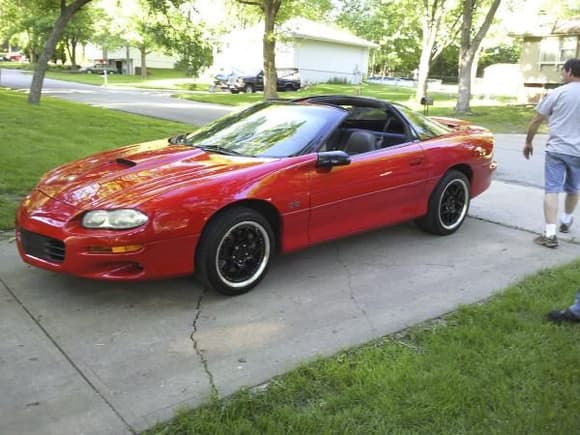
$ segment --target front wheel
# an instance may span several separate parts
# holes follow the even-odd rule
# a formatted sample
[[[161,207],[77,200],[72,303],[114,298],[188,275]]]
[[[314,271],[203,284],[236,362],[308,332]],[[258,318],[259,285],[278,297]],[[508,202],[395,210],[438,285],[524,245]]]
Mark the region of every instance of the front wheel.
[[[247,292],[257,285],[264,277],[269,267],[271,259],[275,250],[275,242],[272,229],[269,223],[263,216],[251,209],[244,207],[236,207],[226,211],[211,221],[203,233],[197,250],[196,261],[196,269],[200,279],[206,286],[226,295],[233,296]]]
[[[464,221],[468,211],[470,202],[470,182],[466,175],[459,171],[455,170],[451,170],[444,175],[431,195],[428,206],[428,214],[416,220],[417,225],[423,230],[427,232],[439,235],[448,235],[453,233],[458,230]]]
[[[246,84],[244,90],[245,93],[251,93],[255,92],[254,89],[254,87],[250,84]]]

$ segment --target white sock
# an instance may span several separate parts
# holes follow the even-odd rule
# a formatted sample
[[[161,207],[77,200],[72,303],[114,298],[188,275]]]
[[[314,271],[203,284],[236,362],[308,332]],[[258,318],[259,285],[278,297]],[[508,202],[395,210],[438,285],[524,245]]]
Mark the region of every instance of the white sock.
[[[545,236],[547,237],[551,237],[556,235],[556,224],[546,224],[545,229]]]
[[[563,213],[561,215],[561,219],[560,219],[562,223],[566,224],[570,224],[571,220],[572,220],[573,214],[569,214]]]

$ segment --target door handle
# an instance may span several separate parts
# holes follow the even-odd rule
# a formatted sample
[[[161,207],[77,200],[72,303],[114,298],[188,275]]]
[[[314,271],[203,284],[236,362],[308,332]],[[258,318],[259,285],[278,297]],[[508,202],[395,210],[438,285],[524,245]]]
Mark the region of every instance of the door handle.
[[[415,158],[410,160],[409,165],[412,166],[418,166],[422,164],[423,160],[423,158],[421,157],[417,158]]]

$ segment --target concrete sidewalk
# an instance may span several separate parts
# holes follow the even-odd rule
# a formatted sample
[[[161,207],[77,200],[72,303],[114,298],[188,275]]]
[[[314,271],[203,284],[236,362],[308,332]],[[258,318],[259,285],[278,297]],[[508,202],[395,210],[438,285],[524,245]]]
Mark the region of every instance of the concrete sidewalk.
[[[537,270],[569,262],[580,256],[579,227],[574,227],[556,251],[533,245],[533,235],[542,229],[542,190],[521,186],[496,181],[488,191],[472,202],[471,215],[458,233],[449,237],[434,237],[421,232],[409,223],[326,244],[278,258],[264,282],[249,294],[234,298],[204,292],[196,282],[188,278],[137,284],[94,282],[48,273],[22,264],[12,242],[0,241],[0,434],[118,434],[136,432],[171,417],[178,407],[200,405],[216,392],[221,398],[245,386],[254,386],[319,355],[327,355],[456,309],[461,304],[476,303]]]

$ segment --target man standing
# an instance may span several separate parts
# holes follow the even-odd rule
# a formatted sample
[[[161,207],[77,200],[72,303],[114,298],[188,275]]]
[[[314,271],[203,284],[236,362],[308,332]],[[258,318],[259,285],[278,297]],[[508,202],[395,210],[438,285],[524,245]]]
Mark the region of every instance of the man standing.
[[[561,70],[563,85],[555,89],[544,98],[536,107],[536,114],[529,124],[523,154],[526,159],[530,159],[533,154],[533,148],[532,141],[540,125],[544,120],[548,120],[549,128],[549,136],[546,147],[545,160],[545,196],[544,201],[545,233],[534,240],[537,244],[550,248],[555,248],[559,245],[556,233],[558,214],[558,193],[566,191],[565,209],[560,218],[559,232],[568,233],[573,221],[573,214],[577,204],[580,191],[580,59],[570,59],[565,62]]]

